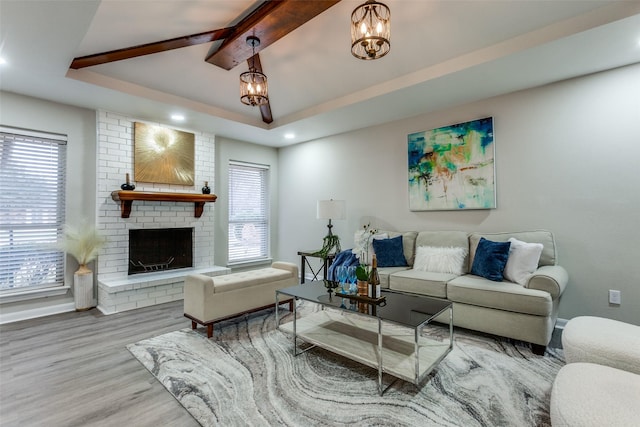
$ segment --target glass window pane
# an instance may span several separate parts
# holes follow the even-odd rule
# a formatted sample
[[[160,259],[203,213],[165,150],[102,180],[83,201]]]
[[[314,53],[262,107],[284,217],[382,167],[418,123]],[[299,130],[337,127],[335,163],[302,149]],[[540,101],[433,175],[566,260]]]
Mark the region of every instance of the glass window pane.
[[[228,261],[232,263],[269,258],[268,244],[269,229],[268,206],[268,178],[269,168],[265,166],[248,164],[236,162],[230,162],[229,167],[229,223],[228,236],[229,246]]]
[[[0,131],[0,291],[28,288],[58,286],[62,285],[64,280],[64,254],[53,248],[63,232],[65,196],[66,138],[54,139],[31,131],[23,132],[3,127]]]

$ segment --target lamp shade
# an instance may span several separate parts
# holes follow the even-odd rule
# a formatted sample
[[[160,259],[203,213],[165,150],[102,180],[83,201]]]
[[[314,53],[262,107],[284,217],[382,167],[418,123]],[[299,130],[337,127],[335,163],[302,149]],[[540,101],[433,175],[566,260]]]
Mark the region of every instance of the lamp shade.
[[[334,219],[341,220],[346,218],[346,205],[344,200],[317,200],[317,219]]]

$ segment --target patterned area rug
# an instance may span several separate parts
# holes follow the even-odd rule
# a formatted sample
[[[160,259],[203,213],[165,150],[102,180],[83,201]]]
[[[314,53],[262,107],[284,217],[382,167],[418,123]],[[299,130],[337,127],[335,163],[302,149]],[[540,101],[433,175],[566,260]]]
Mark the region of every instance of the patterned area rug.
[[[129,345],[128,349],[189,412],[202,426],[334,426],[347,425],[370,426],[549,426],[549,401],[552,382],[558,371],[564,364],[562,350],[549,349],[544,357],[534,355],[525,343],[456,329],[454,348],[419,388],[401,380],[396,381],[381,398],[377,392],[377,371],[318,348],[294,358],[291,337],[275,328],[274,310],[267,310],[215,325],[214,339],[208,340],[203,330],[184,329]],[[291,314],[285,309],[280,311],[283,323],[292,320]],[[298,313],[316,309],[313,304],[303,304]],[[433,333],[446,336],[447,328],[436,327]],[[387,385],[394,379],[386,374],[384,380]]]

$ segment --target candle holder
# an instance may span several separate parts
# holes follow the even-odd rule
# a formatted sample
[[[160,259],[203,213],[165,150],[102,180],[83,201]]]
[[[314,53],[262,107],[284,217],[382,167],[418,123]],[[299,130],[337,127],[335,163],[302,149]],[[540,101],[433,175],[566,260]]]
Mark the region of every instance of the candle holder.
[[[129,173],[126,173],[126,182],[120,186],[122,190],[127,190],[131,191],[135,189],[135,185],[130,183],[130,178]]]

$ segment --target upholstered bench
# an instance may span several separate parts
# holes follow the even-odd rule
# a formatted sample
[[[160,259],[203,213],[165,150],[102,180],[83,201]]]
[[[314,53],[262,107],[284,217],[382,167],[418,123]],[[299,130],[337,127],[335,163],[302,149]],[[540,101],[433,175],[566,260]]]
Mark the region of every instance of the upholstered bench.
[[[212,338],[214,323],[233,317],[267,308],[275,305],[275,290],[296,285],[298,281],[298,268],[296,264],[285,262],[273,262],[271,267],[212,277],[198,274],[186,276],[184,287],[184,316],[192,320],[192,329],[197,329],[197,323],[207,327],[207,337]],[[287,302],[291,311],[293,300],[281,300],[281,304]]]
[[[572,319],[567,323],[562,333],[562,342],[566,363],[586,362],[609,366],[635,373],[640,375],[640,326],[630,324],[610,319],[588,316],[581,316]]]

